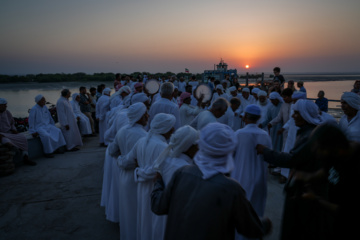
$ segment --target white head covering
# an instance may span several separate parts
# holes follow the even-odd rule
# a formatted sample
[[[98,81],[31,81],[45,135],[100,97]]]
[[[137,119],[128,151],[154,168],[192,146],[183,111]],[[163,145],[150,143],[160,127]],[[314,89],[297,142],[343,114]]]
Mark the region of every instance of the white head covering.
[[[117,96],[121,95],[121,93],[126,92],[129,94],[131,93],[131,88],[128,86],[124,86],[120,88],[120,89],[110,96],[110,99],[112,99]]]
[[[102,93],[105,94],[106,93],[110,94],[111,93],[111,89],[109,88],[105,88]]]
[[[135,93],[137,94],[133,94],[131,97],[131,104],[137,103],[139,102],[143,103],[147,101],[148,100],[149,100],[148,96],[144,93]]]
[[[147,109],[145,105],[141,102],[137,102],[139,103],[135,103],[129,107],[127,112],[127,116],[129,120],[129,126],[133,126],[136,122],[140,120],[142,116],[146,113]]]
[[[170,114],[163,113],[160,113],[156,114],[152,121],[151,121],[149,133],[160,134],[164,134],[171,130],[171,128],[175,125],[176,119],[174,115]]]
[[[220,84],[219,83],[216,87],[216,89],[224,90],[223,86]]]
[[[260,96],[267,96],[267,93],[265,91],[261,90],[259,91],[258,91],[257,95]]]
[[[44,96],[40,94],[35,97],[35,102],[38,103],[43,97]]]
[[[72,94],[72,99],[75,103],[76,100],[76,97],[80,95],[79,93],[76,93]]]
[[[341,95],[341,100],[345,101],[351,107],[357,110],[360,110],[360,96],[357,94],[353,92],[344,92],[342,96]]]
[[[231,92],[238,90],[237,89],[235,86],[231,86],[231,87],[227,89]]]
[[[292,99],[306,99],[306,93],[301,91],[295,91],[292,95]]]
[[[297,110],[305,121],[311,124],[317,125],[321,124],[321,118],[319,114],[319,109],[317,105],[312,101],[311,100],[299,99],[295,104],[293,108],[295,112]]]
[[[233,152],[235,149],[237,144],[237,140],[234,131],[227,125],[215,122],[206,125],[200,132],[199,146],[199,150],[195,156],[194,161],[199,168],[203,175],[203,179],[208,179],[215,175],[219,173],[228,173],[232,170],[234,166],[233,159]]]
[[[7,104],[7,100],[4,98],[0,98],[0,104]]]
[[[249,92],[250,94],[250,89],[246,87],[242,89],[242,92]]]
[[[184,125],[186,126],[181,127],[175,131],[175,133],[171,136],[170,141],[168,146],[159,156],[155,161],[153,167],[155,170],[159,170],[159,168],[163,161],[169,156],[175,158],[180,156],[180,154],[188,150],[192,145],[196,144],[197,141],[199,137],[198,131],[188,125]]]
[[[261,110],[259,106],[255,104],[250,104],[247,106],[246,107],[244,112],[247,113],[259,116],[261,115]]]
[[[253,94],[258,94],[259,91],[262,91],[258,88],[253,88],[251,92]]]
[[[283,102],[283,98],[281,97],[279,93],[274,91],[275,92],[271,92],[269,96],[269,99],[277,99],[281,102]]]

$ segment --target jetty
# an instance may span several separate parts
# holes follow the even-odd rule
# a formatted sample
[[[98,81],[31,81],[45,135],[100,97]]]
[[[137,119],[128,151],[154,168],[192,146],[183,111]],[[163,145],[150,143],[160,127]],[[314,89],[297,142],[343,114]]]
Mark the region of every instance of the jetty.
[[[106,148],[99,146],[97,137],[83,138],[84,145],[79,151],[56,154],[54,158],[47,158],[40,156],[32,159],[37,162],[36,166],[23,165],[21,161],[16,161],[16,169],[14,173],[8,176],[0,178],[0,239],[13,240],[17,239],[36,240],[56,239],[79,240],[115,240],[119,239],[119,228],[118,224],[107,221],[104,208],[100,206],[104,158]],[[278,240],[284,201],[283,184],[278,183],[278,178],[269,174],[268,181],[268,195],[265,215],[273,221],[273,232],[263,240]]]

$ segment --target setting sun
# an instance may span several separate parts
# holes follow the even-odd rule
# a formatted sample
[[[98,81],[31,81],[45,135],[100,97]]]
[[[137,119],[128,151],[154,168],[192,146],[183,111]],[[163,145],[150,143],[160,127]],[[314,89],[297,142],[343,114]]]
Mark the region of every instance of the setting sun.
[[[246,65],[245,68],[248,69],[249,69],[249,65]]]

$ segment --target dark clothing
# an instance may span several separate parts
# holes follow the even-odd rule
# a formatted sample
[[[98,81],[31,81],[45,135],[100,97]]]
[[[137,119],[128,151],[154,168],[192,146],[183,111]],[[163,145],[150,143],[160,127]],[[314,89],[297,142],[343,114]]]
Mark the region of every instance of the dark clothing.
[[[165,235],[164,239],[175,240],[191,240],[212,239],[233,240],[235,235],[235,230],[248,237],[255,238],[259,238],[263,236],[265,227],[270,227],[262,223],[246,197],[243,189],[238,182],[221,174],[216,175],[205,181],[202,177],[202,173],[196,165],[191,165],[178,169],[175,173],[165,189],[162,181],[158,180],[155,184],[151,197],[152,210],[156,215],[168,214]]]
[[[285,77],[284,79],[283,75],[277,75],[279,76],[274,76],[273,80],[275,81],[276,80],[280,81],[280,85],[282,85],[285,81]]]
[[[89,112],[91,111],[91,107],[89,98],[84,94],[81,94],[80,92],[80,99],[79,103],[81,112]]]
[[[326,98],[317,98],[315,101],[315,102],[321,111],[326,112],[328,112],[328,99]]]
[[[284,240],[325,239],[328,223],[324,222],[326,211],[319,206],[317,202],[302,199],[301,196],[304,191],[304,186],[301,184],[294,184],[292,180],[292,173],[296,171],[301,171],[310,173],[318,171],[321,167],[321,162],[315,159],[310,153],[310,145],[305,143],[307,143],[310,135],[316,126],[307,123],[298,130],[295,144],[293,148],[289,153],[277,152],[267,149],[264,150],[264,160],[276,166],[290,168],[291,170],[290,176],[284,188],[286,195],[282,220],[281,239]],[[313,187],[314,192],[319,196],[327,199],[327,185],[325,181]]]

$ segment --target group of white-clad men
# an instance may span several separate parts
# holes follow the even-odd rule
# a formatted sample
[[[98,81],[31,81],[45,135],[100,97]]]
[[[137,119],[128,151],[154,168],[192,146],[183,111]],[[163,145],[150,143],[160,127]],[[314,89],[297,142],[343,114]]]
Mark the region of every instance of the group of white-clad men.
[[[307,124],[317,125],[325,122],[338,125],[336,120],[328,114],[320,111],[314,102],[307,100],[304,93],[285,89],[281,95],[277,92],[268,93],[256,88],[251,91],[247,88],[243,88],[241,94],[235,86],[225,89],[223,85],[217,85],[210,106],[204,107],[200,100],[194,97],[191,90],[182,92],[180,97],[174,96],[174,86],[170,81],[161,84],[160,97],[149,96],[143,92],[143,84],[138,82],[133,90],[129,86],[124,86],[111,96],[107,95],[98,105],[103,123],[100,137],[108,147],[106,151],[101,206],[105,207],[106,218],[110,221],[120,223],[120,239],[160,239],[174,237],[171,226],[185,224],[180,222],[175,223],[168,219],[171,214],[168,209],[164,211],[156,211],[164,202],[158,201],[157,196],[153,191],[155,178],[161,176],[166,189],[174,184],[174,172],[185,166],[198,166],[204,180],[219,173],[227,173],[244,187],[246,198],[250,203],[257,217],[264,217],[267,188],[266,179],[268,164],[264,161],[262,153],[264,148],[280,152],[290,152],[296,141],[296,133],[299,128],[295,116],[299,115]],[[218,129],[233,132],[232,140],[221,139],[231,145],[237,143],[229,152],[223,153],[216,146],[218,139],[211,134],[219,134]],[[340,127],[350,134],[355,129],[359,130],[359,113],[350,121],[344,116],[340,122]],[[342,100],[359,110],[358,96],[353,96],[349,93],[344,93]],[[224,165],[208,162],[215,155],[220,159],[225,156]],[[247,233],[237,228],[236,238],[253,237]],[[213,142],[206,141],[198,145],[200,133],[205,139],[210,136]],[[284,177],[288,177],[288,167],[282,173]],[[166,214],[169,216],[159,216],[153,213]],[[205,145],[215,152],[205,150]],[[262,145],[262,151],[256,148]],[[204,200],[191,199],[200,202]],[[205,155],[209,159],[202,159]],[[111,103],[117,101],[116,105]],[[210,177],[205,176],[210,173]]]

